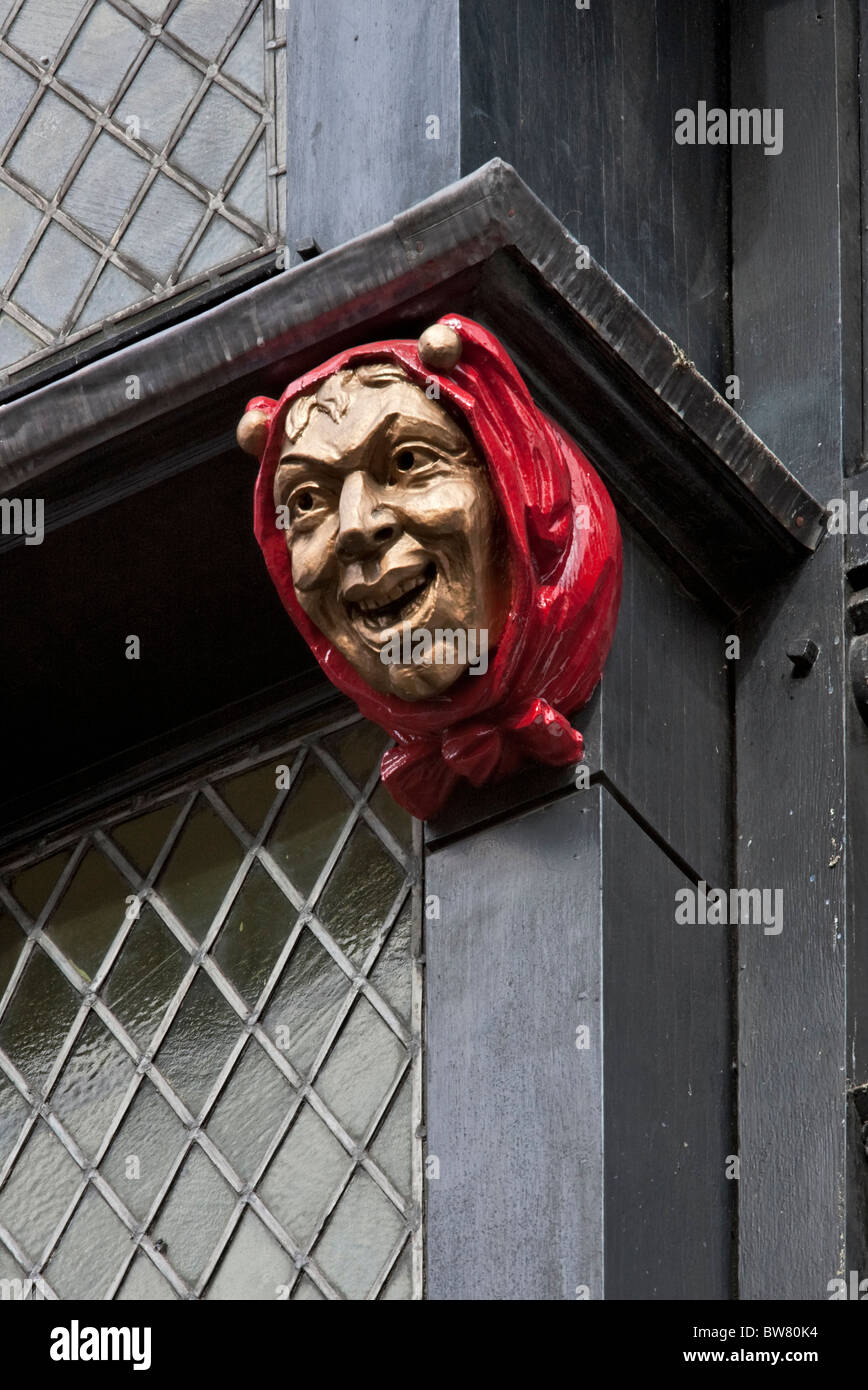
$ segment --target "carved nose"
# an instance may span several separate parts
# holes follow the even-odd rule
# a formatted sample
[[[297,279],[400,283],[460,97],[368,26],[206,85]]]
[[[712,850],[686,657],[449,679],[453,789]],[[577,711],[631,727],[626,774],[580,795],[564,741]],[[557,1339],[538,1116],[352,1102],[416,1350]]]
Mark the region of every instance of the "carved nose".
[[[358,470],[347,477],[342,487],[339,508],[339,531],[336,546],[339,557],[347,559],[374,554],[395,538],[398,529],[390,511],[381,505],[371,488],[364,473]]]

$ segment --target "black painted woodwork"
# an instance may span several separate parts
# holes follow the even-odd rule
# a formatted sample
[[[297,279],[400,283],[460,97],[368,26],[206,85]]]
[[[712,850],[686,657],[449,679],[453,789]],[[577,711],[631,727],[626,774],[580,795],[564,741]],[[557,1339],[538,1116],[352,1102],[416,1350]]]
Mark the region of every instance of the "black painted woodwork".
[[[845,728],[853,713],[847,685],[842,537],[828,536],[810,564],[757,599],[742,615],[742,661],[735,663],[736,871],[738,884],[784,888],[785,928],[777,939],[739,933],[740,1290],[742,1298],[824,1298],[828,1280],[841,1272],[847,1220],[847,1089],[852,1063],[847,1022],[848,859],[865,851],[845,830],[851,808],[845,772]],[[841,495],[852,462],[859,421],[858,169],[855,6],[848,3],[754,5],[738,0],[733,6],[732,92],[734,104],[784,108],[784,151],[772,159],[753,147],[733,151],[733,366],[743,382],[745,418],[822,502]],[[803,634],[816,640],[821,652],[809,675],[795,678],[786,650]]]

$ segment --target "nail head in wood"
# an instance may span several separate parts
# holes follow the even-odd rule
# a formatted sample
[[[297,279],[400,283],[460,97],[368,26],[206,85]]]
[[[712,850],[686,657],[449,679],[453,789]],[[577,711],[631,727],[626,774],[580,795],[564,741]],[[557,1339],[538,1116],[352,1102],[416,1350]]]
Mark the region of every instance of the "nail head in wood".
[[[787,656],[793,665],[793,675],[804,676],[810,671],[816,660],[819,650],[818,646],[812,639],[800,638],[788,646]]]

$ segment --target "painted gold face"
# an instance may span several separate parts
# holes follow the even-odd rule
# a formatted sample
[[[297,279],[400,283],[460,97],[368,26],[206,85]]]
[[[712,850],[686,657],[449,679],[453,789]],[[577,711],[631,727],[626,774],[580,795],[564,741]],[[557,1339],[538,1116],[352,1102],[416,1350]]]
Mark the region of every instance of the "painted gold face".
[[[284,509],[294,589],[305,613],[374,690],[413,701],[430,697],[448,688],[496,644],[503,626],[509,593],[497,556],[498,514],[487,474],[467,434],[447,411],[390,364],[377,364],[344,371],[322,384],[315,395],[295,401],[287,419],[286,439],[275,481],[275,505]],[[463,631],[466,643],[454,640]]]

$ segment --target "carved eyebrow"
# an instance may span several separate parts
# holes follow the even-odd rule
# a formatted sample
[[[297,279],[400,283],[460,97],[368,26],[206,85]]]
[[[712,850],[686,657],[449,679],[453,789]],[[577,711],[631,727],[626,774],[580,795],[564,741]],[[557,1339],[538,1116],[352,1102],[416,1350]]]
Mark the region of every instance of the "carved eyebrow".
[[[414,436],[421,445],[433,444],[453,454],[469,452],[472,447],[470,440],[456,427],[455,433],[429,420],[422,420],[403,415],[388,421],[388,433],[390,442],[395,443],[403,437]]]
[[[338,464],[329,464],[322,460],[302,456],[284,459],[279,462],[274,479],[274,495],[276,501],[285,497],[292,488],[302,481],[309,481],[313,484],[334,485]]]
[[[303,456],[280,460],[274,477],[273,492],[275,503],[280,506],[292,487],[299,481],[309,479],[314,482],[318,480],[329,481],[334,477],[333,467],[323,461]]]
[[[293,456],[279,459],[277,472],[279,473],[286,469],[306,470],[312,472],[325,472],[337,466],[342,460],[331,463],[326,460],[305,456]]]

